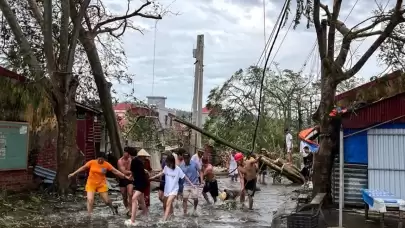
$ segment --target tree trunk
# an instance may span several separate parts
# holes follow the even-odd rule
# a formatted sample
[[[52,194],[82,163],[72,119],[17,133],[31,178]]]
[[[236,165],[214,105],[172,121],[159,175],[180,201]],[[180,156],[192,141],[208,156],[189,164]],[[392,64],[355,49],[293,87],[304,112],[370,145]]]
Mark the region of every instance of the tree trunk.
[[[77,87],[73,87],[69,86],[65,95],[60,93],[54,96],[57,97],[57,102],[53,104],[54,110],[56,117],[58,125],[57,148],[57,163],[58,171],[56,179],[57,182],[58,192],[63,195],[66,194],[69,188],[70,182],[68,179],[68,174],[74,171],[79,153],[78,154],[76,139],[77,130],[76,123],[76,110],[75,95]]]
[[[332,75],[326,75],[322,81],[321,96],[321,101],[319,107],[317,111],[319,119],[320,131],[320,137],[319,135],[320,145],[319,152],[315,154],[314,161],[314,169],[313,182],[314,186],[313,193],[314,195],[321,192],[326,193],[330,196],[331,190],[331,177],[332,157],[334,148],[336,144],[335,130],[333,120],[329,115],[332,110],[334,106],[334,98],[336,91],[336,84],[331,76]]]
[[[90,63],[93,74],[98,91],[100,99],[101,106],[106,123],[107,128],[110,141],[111,149],[114,156],[118,158],[123,155],[121,143],[118,125],[117,123],[115,114],[113,110],[112,100],[110,88],[109,84],[105,79],[103,70],[98,53],[97,48],[94,41],[94,36],[91,34],[82,30],[79,35],[79,39],[83,46],[87,55],[88,59]]]

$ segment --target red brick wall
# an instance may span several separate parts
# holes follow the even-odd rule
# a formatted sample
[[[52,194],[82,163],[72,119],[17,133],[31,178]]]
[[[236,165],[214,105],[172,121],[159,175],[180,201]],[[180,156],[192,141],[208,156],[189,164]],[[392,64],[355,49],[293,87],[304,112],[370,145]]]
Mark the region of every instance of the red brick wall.
[[[12,191],[21,191],[29,189],[33,186],[33,179],[32,170],[17,170],[13,171],[0,171],[0,189],[4,189]]]
[[[41,149],[38,155],[37,162],[36,164],[45,168],[50,169],[55,171],[57,168],[56,146],[56,137],[54,138],[48,138],[45,142],[41,147]]]

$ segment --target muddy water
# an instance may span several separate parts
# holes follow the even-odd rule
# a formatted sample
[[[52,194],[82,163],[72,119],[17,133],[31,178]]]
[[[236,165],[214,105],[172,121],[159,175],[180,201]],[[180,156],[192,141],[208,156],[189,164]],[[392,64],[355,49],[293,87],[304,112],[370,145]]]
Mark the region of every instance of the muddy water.
[[[139,216],[138,221],[138,227],[204,227],[214,228],[253,227],[270,227],[274,214],[291,195],[291,192],[297,187],[282,185],[272,185],[270,184],[266,186],[260,185],[261,191],[255,193],[254,210],[243,210],[239,208],[231,209],[224,207],[222,201],[213,206],[205,205],[205,201],[200,194],[200,204],[198,210],[198,216],[184,216],[180,201],[175,211],[175,215],[171,221],[164,223],[160,222],[162,215],[162,206],[160,202],[157,198],[157,192],[151,193],[151,198],[150,215],[146,217]],[[120,197],[118,193],[112,193],[111,196],[115,204],[119,205],[120,216],[113,216],[108,208],[104,206],[101,202],[98,202],[94,210],[94,214],[92,220],[88,219],[85,207],[85,198],[81,201],[61,204],[42,220],[40,224],[32,224],[23,227],[31,228],[35,227],[70,228],[112,228],[127,227],[123,224],[127,218]],[[240,183],[233,183],[228,179],[219,179],[219,185],[220,189],[228,188],[237,189],[240,187]],[[189,211],[192,212],[192,205],[189,203]]]

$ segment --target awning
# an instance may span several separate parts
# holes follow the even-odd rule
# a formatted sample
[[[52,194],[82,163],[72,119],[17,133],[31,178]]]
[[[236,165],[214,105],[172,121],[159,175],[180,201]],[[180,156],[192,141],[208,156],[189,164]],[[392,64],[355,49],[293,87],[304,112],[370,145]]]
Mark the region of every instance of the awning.
[[[314,127],[302,130],[298,135],[301,140],[308,142],[313,142],[319,135],[319,127],[317,126]]]

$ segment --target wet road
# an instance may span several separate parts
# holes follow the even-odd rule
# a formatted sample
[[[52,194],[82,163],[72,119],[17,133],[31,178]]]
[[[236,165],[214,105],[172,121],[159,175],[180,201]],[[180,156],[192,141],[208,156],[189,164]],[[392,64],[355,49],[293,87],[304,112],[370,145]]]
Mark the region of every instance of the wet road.
[[[139,216],[139,227],[205,227],[214,228],[265,227],[270,227],[273,218],[273,214],[282,206],[286,200],[290,198],[292,191],[297,188],[293,186],[279,185],[272,185],[270,184],[266,186],[260,185],[261,191],[255,193],[254,210],[242,210],[240,207],[233,209],[226,208],[222,201],[213,206],[205,205],[205,201],[200,193],[200,202],[198,210],[198,216],[184,216],[182,210],[182,206],[179,201],[179,207],[175,209],[175,215],[171,221],[164,223],[160,222],[162,215],[162,206],[157,197],[157,192],[151,192],[151,200],[150,213],[148,217]],[[58,212],[51,213],[39,224],[33,224],[26,227],[79,228],[113,228],[126,227],[124,223],[127,218],[125,212],[119,193],[114,192],[111,196],[114,200],[114,204],[119,204],[120,216],[112,216],[110,210],[106,207],[98,200],[97,204],[94,210],[94,214],[91,220],[88,219],[85,207],[85,199],[76,203],[68,203],[59,207]],[[221,190],[225,188],[239,189],[240,185],[239,183],[232,182],[228,179],[219,179],[218,183]],[[189,212],[191,212],[192,205],[189,203]]]

